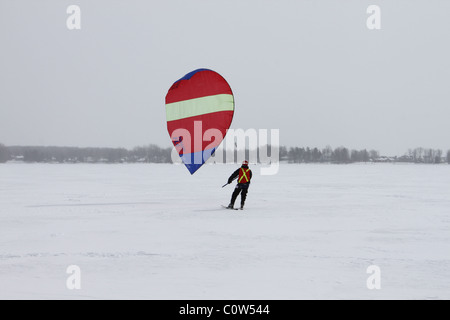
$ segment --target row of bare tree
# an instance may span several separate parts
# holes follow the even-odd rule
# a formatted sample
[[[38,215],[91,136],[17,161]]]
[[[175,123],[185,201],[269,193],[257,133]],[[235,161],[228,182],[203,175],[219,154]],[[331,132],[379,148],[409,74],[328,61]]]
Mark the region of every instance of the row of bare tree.
[[[161,148],[155,145],[151,145],[143,147],[139,147],[129,150],[122,148],[89,148],[67,147],[34,147],[18,146],[6,147],[0,144],[0,162],[5,162],[11,160],[17,160],[27,162],[64,163],[120,163],[124,162],[131,163],[139,162],[166,163],[171,162],[171,148]]]
[[[420,147],[421,148],[409,149],[408,151],[408,155],[412,162],[417,163],[441,163],[443,160],[443,151],[439,149],[428,149]],[[447,153],[447,157],[446,158],[448,163],[450,163],[450,149]]]
[[[105,163],[119,163],[123,162],[132,163],[138,162],[153,163],[171,163],[171,152],[172,148],[163,148],[153,145],[139,147],[129,150],[122,148],[88,148],[66,147],[37,147],[15,146],[10,147],[0,144],[0,164],[12,160],[28,162],[47,162],[64,163],[68,162]],[[444,159],[442,150],[420,148],[410,149],[404,156],[391,158],[381,157],[378,151],[372,150],[351,150],[344,147],[340,147],[334,149],[329,146],[323,149],[313,148],[293,147],[289,148],[282,146],[277,149],[270,149],[274,152],[279,152],[280,159],[293,163],[319,163],[324,162],[345,163],[377,161],[382,161],[387,158],[391,161],[421,163],[440,163],[446,160],[450,165],[450,149],[447,153],[446,159]],[[245,154],[248,155],[248,149]]]
[[[288,150],[284,147],[280,147],[280,155],[281,159],[284,159],[291,163],[311,163],[330,162],[341,163],[364,162],[374,161],[380,157],[379,152],[374,150],[350,150],[344,147],[341,147],[333,149],[329,146],[321,150],[317,148],[303,148],[295,147]]]

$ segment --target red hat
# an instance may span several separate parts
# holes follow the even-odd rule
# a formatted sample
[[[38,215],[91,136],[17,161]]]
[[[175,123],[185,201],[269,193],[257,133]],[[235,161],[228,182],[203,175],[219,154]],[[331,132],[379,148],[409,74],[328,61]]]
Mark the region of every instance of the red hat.
[[[242,165],[244,165],[248,166],[248,161],[246,160],[244,161],[243,161]]]

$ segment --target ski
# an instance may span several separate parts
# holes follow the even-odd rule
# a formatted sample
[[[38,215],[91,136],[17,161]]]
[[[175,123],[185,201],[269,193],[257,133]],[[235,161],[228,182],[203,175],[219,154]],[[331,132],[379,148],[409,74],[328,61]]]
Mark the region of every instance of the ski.
[[[228,208],[228,206],[226,206],[222,205],[222,206],[224,209],[233,210],[240,210],[237,208]]]

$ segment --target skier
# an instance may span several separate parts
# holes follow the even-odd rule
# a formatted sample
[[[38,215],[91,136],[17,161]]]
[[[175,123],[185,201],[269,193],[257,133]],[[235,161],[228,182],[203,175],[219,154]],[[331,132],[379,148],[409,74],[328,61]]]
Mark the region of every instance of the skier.
[[[250,183],[252,176],[252,172],[248,166],[248,161],[244,161],[241,167],[234,172],[228,179],[228,184],[231,184],[234,179],[238,178],[238,183],[232,195],[231,201],[227,208],[230,209],[234,209],[234,204],[240,192],[241,194],[241,204],[240,209],[243,210]]]

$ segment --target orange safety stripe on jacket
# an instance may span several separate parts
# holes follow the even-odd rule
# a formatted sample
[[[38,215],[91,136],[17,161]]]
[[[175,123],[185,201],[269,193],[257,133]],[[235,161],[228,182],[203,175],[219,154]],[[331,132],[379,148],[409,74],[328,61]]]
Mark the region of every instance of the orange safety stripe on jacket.
[[[246,183],[250,182],[250,174],[249,176],[250,169],[248,169],[240,168],[239,175],[238,183]]]

